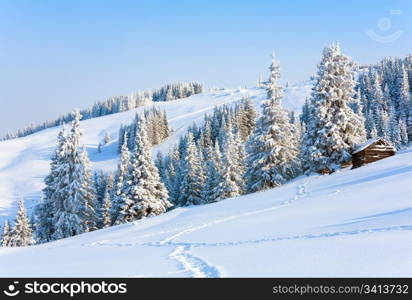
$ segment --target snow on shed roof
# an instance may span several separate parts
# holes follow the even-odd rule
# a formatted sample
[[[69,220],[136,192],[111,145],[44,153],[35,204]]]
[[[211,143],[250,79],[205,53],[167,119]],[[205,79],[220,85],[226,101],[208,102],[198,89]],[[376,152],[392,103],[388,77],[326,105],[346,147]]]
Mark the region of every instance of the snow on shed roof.
[[[396,151],[396,150],[393,146],[389,145],[391,144],[382,138],[378,137],[377,138],[373,138],[368,140],[364,143],[358,146],[358,148],[352,153],[354,154],[359,152],[365,149],[371,145],[381,140],[382,141],[387,144],[388,144],[388,146],[393,148],[394,151]]]

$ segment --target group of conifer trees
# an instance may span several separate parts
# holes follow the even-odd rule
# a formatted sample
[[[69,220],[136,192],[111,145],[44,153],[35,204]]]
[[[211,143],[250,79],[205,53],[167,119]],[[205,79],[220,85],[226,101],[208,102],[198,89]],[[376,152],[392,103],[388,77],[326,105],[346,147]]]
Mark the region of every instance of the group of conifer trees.
[[[202,126],[193,124],[175,147],[164,156],[159,152],[154,162],[151,156],[151,146],[155,144],[153,131],[166,138],[168,130],[166,114],[155,109],[136,116],[132,125],[121,128],[119,137],[120,157],[116,174],[97,173],[92,177],[86,151],[80,147],[79,139],[81,134],[79,129],[80,113],[76,113],[71,128],[67,134],[62,131],[59,135],[57,148],[52,158],[50,174],[46,177],[43,201],[36,206],[35,237],[38,242],[45,242],[161,214],[174,207],[211,203],[227,198],[277,187],[302,174],[314,172],[334,172],[340,169],[342,164],[349,160],[353,151],[369,137],[383,135],[378,126],[368,128],[370,122],[364,112],[383,110],[383,98],[387,102],[391,101],[398,123],[410,121],[411,114],[405,109],[411,105],[409,94],[405,92],[408,77],[400,66],[402,80],[398,79],[393,82],[403,82],[403,88],[396,89],[398,97],[380,98],[365,96],[362,85],[356,81],[357,68],[353,61],[342,53],[339,45],[335,44],[324,49],[310,98],[304,106],[302,116],[297,119],[293,114],[282,107],[283,89],[280,84],[280,65],[274,56],[272,60],[269,79],[265,84],[267,98],[261,102],[261,112],[258,118],[251,99],[247,97],[235,104],[216,107],[211,115],[206,115]],[[150,117],[156,116],[157,121],[151,124]],[[359,77],[374,74],[369,71]]]
[[[162,178],[169,192],[170,200],[177,206],[183,206],[210,203],[231,197],[263,190],[278,186],[297,176],[301,170],[299,156],[300,125],[290,112],[282,108],[281,103],[283,88],[279,85],[280,69],[277,59],[273,58],[270,68],[270,77],[266,85],[267,97],[261,104],[261,116],[256,120],[256,112],[250,99],[246,98],[234,106],[225,105],[215,109],[211,116],[206,116],[201,128],[193,125],[175,148],[171,149],[166,157],[158,155],[156,162]]]
[[[256,112],[249,98],[244,98],[237,104],[233,106],[225,105],[215,108],[212,115],[206,115],[201,128],[194,124],[189,128],[187,134],[183,135],[178,143],[165,157],[159,152],[156,160],[156,165],[168,190],[170,201],[177,206],[183,206],[207,203],[243,194],[247,187],[243,177],[246,153],[245,144],[255,127]]]
[[[4,223],[2,230],[0,234],[0,247],[17,247],[28,246],[32,245],[35,241],[33,239],[33,225],[29,219],[24,205],[23,199],[21,199],[18,204],[18,209],[14,223],[12,228],[7,220]]]
[[[145,118],[146,128],[147,133],[149,142],[152,147],[164,141],[171,134],[166,114],[164,110],[163,111],[156,107],[154,107],[150,109],[145,109],[143,113]],[[137,113],[135,118],[133,122],[129,125],[124,126],[122,125],[119,130],[118,138],[118,152],[120,153],[123,145],[125,141],[125,136],[127,139],[127,145],[128,149],[132,151],[135,147],[136,136],[137,132],[138,125],[140,121],[140,113]]]
[[[133,148],[129,150],[128,135],[125,131],[118,169],[114,175],[100,172],[92,174],[87,153],[80,145],[81,132],[79,128],[80,113],[76,112],[70,130],[66,133],[64,128],[59,134],[57,147],[52,158],[50,173],[45,179],[46,186],[43,190],[43,197],[41,202],[36,206],[35,213],[36,228],[34,237],[38,243],[46,242],[72,236],[117,224],[128,222],[162,213],[172,206],[168,199],[167,191],[160,179],[158,172],[151,157],[151,142],[147,132],[151,127],[146,117],[158,113],[157,109],[137,116],[134,123],[135,127]],[[162,119],[166,119],[165,114],[161,113]]]
[[[404,59],[394,58],[390,58],[383,60],[378,66],[370,66],[359,75],[358,96],[365,119],[365,127],[368,138],[382,137],[389,141],[398,149],[408,144],[412,139],[412,105],[410,99],[412,76],[412,56],[410,55]]]

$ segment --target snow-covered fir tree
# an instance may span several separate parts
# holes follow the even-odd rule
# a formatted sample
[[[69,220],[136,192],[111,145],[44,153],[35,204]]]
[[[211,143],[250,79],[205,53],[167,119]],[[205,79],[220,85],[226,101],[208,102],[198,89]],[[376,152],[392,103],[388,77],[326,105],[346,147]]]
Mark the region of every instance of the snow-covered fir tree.
[[[312,115],[310,120],[307,125],[306,132],[303,140],[302,149],[305,170],[318,172],[325,171],[334,171],[338,169],[342,163],[350,159],[351,153],[357,145],[367,140],[363,121],[349,106],[353,99],[355,93],[354,89],[355,85],[354,76],[353,65],[350,59],[341,53],[340,46],[336,44],[324,49],[322,60],[318,67],[317,79],[311,95],[311,109]]]
[[[402,144],[401,129],[399,125],[399,122],[397,118],[394,105],[390,101],[389,110],[388,128],[389,132],[388,137],[393,145],[398,149],[400,148]]]
[[[174,99],[174,97],[171,89],[168,89],[166,93],[166,96],[165,101],[170,101]]]
[[[400,129],[401,145],[397,148],[399,149],[408,143],[408,131],[407,126],[408,122],[409,108],[411,99],[410,94],[410,88],[409,84],[408,75],[403,64],[398,67],[398,71],[396,72],[395,87],[395,103],[398,104],[394,107],[398,112],[398,125]],[[410,131],[412,130],[410,127]]]
[[[147,136],[145,118],[141,115],[136,137],[136,147],[133,153],[128,174],[128,189],[125,203],[120,212],[121,223],[134,221],[146,217],[156,216],[163,213],[173,205],[168,200],[168,192],[161,180],[157,169],[151,157],[150,144]]]
[[[103,198],[104,198],[108,183],[108,176],[102,171],[97,171],[99,172],[94,172],[93,179],[93,186],[96,198],[96,202],[98,206],[101,206],[103,202]]]
[[[159,175],[163,182],[165,182],[166,178],[165,161],[164,157],[163,156],[162,152],[159,151],[156,155],[156,158],[154,163],[156,168],[157,168]]]
[[[119,162],[117,170],[115,177],[113,189],[112,203],[110,211],[111,218],[112,220],[112,224],[118,224],[122,223],[122,217],[120,213],[122,209],[125,205],[127,200],[128,195],[127,193],[129,189],[128,178],[130,163],[130,153],[128,147],[127,139],[127,135],[125,132],[124,141],[121,149]]]
[[[368,139],[377,138],[378,136],[377,128],[376,127],[374,115],[372,112],[368,112],[366,117],[365,124],[365,128],[367,132],[367,137]]]
[[[164,159],[164,183],[168,190],[169,196],[169,201],[174,204],[178,204],[179,193],[180,185],[182,178],[180,170],[181,168],[179,147],[174,147],[169,151],[169,155]]]
[[[181,180],[179,190],[179,195],[178,202],[179,206],[184,206],[202,204],[202,188],[205,179],[204,175],[204,171],[202,168],[202,164],[200,160],[200,155],[197,147],[194,141],[193,135],[190,131],[186,137],[185,149],[185,153],[182,157],[180,170],[182,179]]]
[[[399,127],[401,139],[401,142],[402,146],[400,148],[407,144],[409,140],[408,137],[407,121],[404,119],[402,117],[399,121]]]
[[[246,176],[248,193],[271,188],[281,185],[298,174],[297,161],[298,152],[294,134],[293,124],[289,123],[289,118],[287,112],[281,107],[282,89],[278,83],[280,76],[280,70],[279,65],[274,56],[270,68],[270,74],[269,81],[266,88],[267,92],[267,100],[263,101],[262,106],[262,115],[259,119],[256,128],[248,142],[247,147],[247,171]]]
[[[362,93],[359,87],[356,91],[356,92],[351,103],[349,103],[350,108],[352,109],[354,113],[358,115],[363,119],[364,119],[363,110]]]
[[[221,174],[217,192],[218,200],[241,195],[244,191],[244,155],[243,146],[240,140],[239,134],[234,135],[231,127],[229,124],[228,128],[221,133],[222,137],[222,150],[223,154],[222,159],[222,163],[220,169]]]
[[[377,73],[375,71],[373,78],[374,78],[372,86],[371,83],[370,76],[365,77],[364,82],[364,90],[360,89],[361,98],[366,105],[365,129],[367,133],[367,138],[372,138],[377,137],[378,133],[382,131],[382,116],[381,114],[384,103],[383,93],[380,85],[380,81]]]
[[[207,156],[207,153],[212,145],[213,145],[213,139],[211,129],[211,122],[210,118],[206,115],[205,114],[203,129],[201,132],[200,139],[198,143],[201,148],[202,151],[204,156]]]
[[[53,239],[59,239],[69,237],[96,229],[97,216],[95,210],[96,203],[92,185],[90,163],[85,149],[80,147],[80,142],[81,132],[79,127],[81,116],[79,111],[75,111],[71,129],[65,140],[63,147],[63,155],[59,164],[59,172],[56,181],[56,190],[52,197],[55,205],[55,212],[53,218],[55,230],[53,235]]]
[[[0,245],[3,247],[7,247],[11,246],[11,241],[12,233],[10,227],[10,226],[7,220],[5,220],[1,237],[1,243]]]
[[[240,135],[242,141],[246,141],[255,128],[257,114],[249,97],[245,97],[241,102],[239,108],[238,107],[239,111],[238,114],[240,115],[239,122],[238,126]]]
[[[408,112],[408,106],[410,98],[410,88],[409,84],[408,75],[403,64],[399,62],[397,65],[396,70],[394,75],[394,79],[391,96],[392,100],[394,104],[395,111],[397,111],[398,120],[406,121],[407,116]]]
[[[106,228],[111,226],[112,220],[110,213],[111,209],[111,201],[110,196],[109,189],[106,189],[105,194],[103,199],[103,203],[100,209],[100,221],[101,227],[99,228]]]
[[[65,135],[65,128],[63,126],[58,135],[56,148],[51,158],[50,169],[50,173],[44,178],[45,187],[43,190],[43,195],[41,200],[36,206],[34,211],[36,223],[35,237],[37,242],[40,243],[51,241],[55,230],[54,223],[54,216],[56,207],[55,204],[55,195],[57,188],[60,172],[60,166],[63,162],[66,138]]]
[[[97,228],[105,228],[105,218],[111,214],[105,210],[110,208],[110,200],[111,202],[110,194],[113,188],[113,176],[111,173],[107,174],[101,171],[99,172],[95,172],[93,180],[94,184],[94,189],[96,197],[96,208],[95,208],[97,215]],[[109,200],[109,205],[105,202]]]
[[[406,124],[407,128],[408,142],[412,141],[412,97],[411,97],[408,104],[408,111]]]
[[[210,145],[207,151],[206,156],[206,177],[205,182],[202,189],[201,196],[204,203],[211,203],[224,198],[220,193],[221,192],[220,185],[223,180],[222,177],[222,158],[218,141],[217,140],[214,147]]]
[[[15,223],[12,232],[10,242],[10,246],[15,247],[20,247],[32,245],[34,242],[33,238],[33,234],[29,219],[27,215],[23,200],[24,199],[20,199],[18,204],[19,208],[16,217]]]

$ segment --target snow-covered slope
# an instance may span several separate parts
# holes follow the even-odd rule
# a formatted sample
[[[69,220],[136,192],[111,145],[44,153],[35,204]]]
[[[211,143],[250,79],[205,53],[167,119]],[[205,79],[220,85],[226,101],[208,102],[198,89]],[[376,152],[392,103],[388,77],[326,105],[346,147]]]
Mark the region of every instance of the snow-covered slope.
[[[218,203],[177,209],[159,216],[42,245],[25,248],[0,248],[0,276],[130,276],[134,277],[171,276],[219,277],[224,276],[377,276],[412,276],[412,150],[408,149],[390,158],[353,170],[346,169],[333,175],[302,177],[281,187],[267,191],[225,200]]]
[[[40,197],[43,186],[43,180],[49,170],[49,158],[56,144],[56,138],[60,128],[55,127],[45,130],[23,138],[0,142],[0,225],[5,218],[13,218],[17,209],[17,202],[22,196],[25,200],[29,212]],[[196,95],[185,99],[168,102],[161,102],[154,104],[166,110],[170,124],[174,131],[170,138],[153,150],[155,151],[165,151],[175,144],[179,137],[186,132],[187,128],[194,122],[201,123],[205,113],[211,113],[214,107],[227,103],[233,103],[240,100],[243,96],[250,95],[257,108],[265,95],[265,90],[257,88],[248,89],[223,89],[218,91]],[[116,152],[117,146],[118,131],[121,124],[129,124],[134,118],[136,112],[141,111],[146,107],[142,107],[131,111],[88,120],[80,122],[84,134],[82,141],[87,149],[94,169],[112,170],[116,168],[118,156]],[[309,81],[286,88],[285,93],[284,107],[299,112],[305,98],[309,93],[311,87]],[[111,136],[112,142],[102,148],[102,153],[97,153],[97,146],[103,139],[106,131]]]

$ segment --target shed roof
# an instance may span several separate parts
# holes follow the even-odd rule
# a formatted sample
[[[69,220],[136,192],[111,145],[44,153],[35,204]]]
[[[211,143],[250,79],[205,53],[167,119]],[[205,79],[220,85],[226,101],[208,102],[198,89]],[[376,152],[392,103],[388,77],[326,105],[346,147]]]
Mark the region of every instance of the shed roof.
[[[396,151],[396,148],[394,147],[387,141],[382,138],[376,137],[378,138],[373,138],[368,140],[364,143],[358,146],[358,148],[352,153],[354,154],[359,152],[367,148],[373,144],[379,141],[385,142],[383,143],[392,149],[390,150]]]

